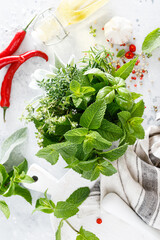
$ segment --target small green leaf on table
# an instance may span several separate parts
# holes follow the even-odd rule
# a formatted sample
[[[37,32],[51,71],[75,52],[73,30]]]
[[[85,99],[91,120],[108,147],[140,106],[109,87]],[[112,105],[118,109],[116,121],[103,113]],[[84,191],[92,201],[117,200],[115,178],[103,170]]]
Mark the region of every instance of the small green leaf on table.
[[[124,80],[128,78],[128,77],[132,71],[134,67],[136,62],[137,62],[138,58],[138,57],[134,59],[125,64],[115,72],[115,76],[118,77],[120,77],[124,79]]]

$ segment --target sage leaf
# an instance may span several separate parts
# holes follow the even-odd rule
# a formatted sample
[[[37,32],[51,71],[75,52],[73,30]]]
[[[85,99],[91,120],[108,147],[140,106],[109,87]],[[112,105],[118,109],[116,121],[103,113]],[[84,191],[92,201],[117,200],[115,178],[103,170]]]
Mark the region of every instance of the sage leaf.
[[[160,47],[160,28],[158,28],[152,31],[152,32],[148,34],[144,40],[143,44],[142,45],[142,51],[147,54],[149,54],[154,50],[159,47]]]
[[[55,67],[58,69],[62,69],[60,68],[64,69],[65,68],[65,64],[64,63],[60,58],[61,57],[59,57],[55,54],[54,53],[55,63]]]
[[[85,110],[80,119],[80,125],[83,127],[90,129],[98,129],[100,126],[104,116],[106,109],[106,105],[104,101],[100,100],[101,101],[97,101],[92,104]]]
[[[87,187],[84,187],[80,188],[73,192],[70,196],[66,201],[67,202],[73,204],[78,207],[79,206],[84,202],[89,195],[90,193],[90,189]]]
[[[125,64],[116,71],[115,74],[116,77],[120,77],[125,80],[125,78],[126,80],[132,71],[134,67],[136,62],[137,62],[138,58],[138,57],[134,59]]]
[[[59,218],[68,219],[70,217],[74,216],[79,210],[76,205],[73,204],[68,202],[61,201],[59,202],[58,202],[55,208],[54,215],[55,217]]]
[[[3,213],[7,219],[8,219],[10,215],[10,211],[8,206],[5,201],[0,201],[0,209]]]
[[[3,144],[2,143],[1,152],[0,163],[4,165],[7,170],[7,171],[11,171],[14,164],[14,166],[16,166],[21,162],[25,159],[24,158],[20,152],[19,147],[26,141],[27,137],[27,128],[21,128],[12,134],[9,138],[5,140]]]

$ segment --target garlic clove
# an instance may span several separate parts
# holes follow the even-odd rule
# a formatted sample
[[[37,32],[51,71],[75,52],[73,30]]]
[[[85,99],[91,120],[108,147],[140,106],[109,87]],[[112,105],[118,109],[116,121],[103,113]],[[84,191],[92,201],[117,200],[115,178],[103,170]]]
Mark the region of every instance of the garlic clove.
[[[129,41],[132,35],[133,29],[132,23],[129,20],[125,18],[116,16],[117,17],[113,17],[110,21],[105,24],[104,28],[104,32],[106,39],[110,41],[113,44],[120,44],[118,45],[125,43]]]

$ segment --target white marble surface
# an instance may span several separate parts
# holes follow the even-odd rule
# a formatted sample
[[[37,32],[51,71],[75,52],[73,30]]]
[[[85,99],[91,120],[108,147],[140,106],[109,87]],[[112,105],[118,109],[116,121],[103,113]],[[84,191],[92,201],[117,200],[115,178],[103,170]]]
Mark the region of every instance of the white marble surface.
[[[126,17],[132,21],[134,28],[134,35],[136,38],[136,43],[138,50],[140,50],[142,42],[146,34],[159,26],[159,20],[160,4],[159,0],[110,0],[110,2],[100,11],[86,21],[76,26],[76,28],[70,29],[71,34],[61,45],[48,49],[35,45],[32,40],[31,35],[31,30],[28,32],[24,42],[17,53],[21,53],[31,49],[39,48],[47,51],[50,57],[51,63],[54,49],[66,62],[72,52],[76,54],[76,58],[79,58],[81,50],[87,49],[89,45],[94,44],[95,39],[88,35],[89,26],[92,24],[99,29],[96,40],[100,43],[105,43],[103,33],[101,30],[105,22],[113,16],[117,15]],[[18,197],[14,197],[6,199],[11,211],[11,216],[8,221],[0,212],[0,239],[5,240],[31,240],[49,240],[54,239],[50,224],[50,220],[47,215],[40,213],[31,214],[33,207],[28,204],[22,199]],[[48,64],[44,60],[38,59],[32,59],[26,63],[19,69],[15,76],[13,83],[11,99],[11,106],[6,115],[7,121],[4,125],[2,118],[2,110],[0,110],[0,144],[8,136],[17,129],[24,125],[18,120],[28,101],[38,94],[36,91],[32,90],[28,87],[30,80],[30,75],[38,68],[42,67],[48,69]],[[11,39],[17,30],[25,26],[35,13],[40,10],[49,6],[56,6],[59,1],[53,0],[4,0],[0,0],[0,52]],[[160,63],[157,58],[160,57],[160,50],[153,54],[153,56],[149,61],[149,72],[148,77],[145,77],[143,86],[138,85],[136,89],[133,82],[129,83],[131,90],[137,91],[143,93],[146,106],[144,117],[145,119],[144,124],[145,128],[154,123],[155,113],[153,109],[153,105],[160,107],[160,97],[159,93],[160,85],[160,73],[159,71]],[[137,232],[129,226],[109,215],[107,217],[106,238],[100,240],[113,239],[135,239],[140,240],[145,239],[152,240],[141,233]],[[64,173],[63,167],[65,163],[58,163],[58,165],[52,167],[45,161],[36,157],[35,154],[38,148],[34,136],[34,128],[31,124],[29,127],[29,136],[28,143],[26,147],[26,156],[30,164],[34,162],[45,168],[59,179]],[[33,192],[33,205],[36,199],[41,194]],[[6,69],[0,71],[1,84]],[[97,24],[92,23],[97,18]],[[92,223],[95,224],[95,218]],[[82,32],[84,35],[82,38]]]

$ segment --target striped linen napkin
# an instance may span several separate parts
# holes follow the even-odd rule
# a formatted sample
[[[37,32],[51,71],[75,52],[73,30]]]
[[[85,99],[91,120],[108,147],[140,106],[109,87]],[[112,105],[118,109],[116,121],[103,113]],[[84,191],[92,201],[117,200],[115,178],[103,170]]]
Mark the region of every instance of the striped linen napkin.
[[[101,175],[101,200],[109,193],[115,193],[125,201],[137,214],[141,219],[149,225],[155,228],[160,230],[160,126],[153,126],[148,129],[145,136],[145,140],[138,140],[134,146],[130,146],[124,156],[120,158],[116,161],[113,164],[117,170],[117,173],[112,176],[108,177]]]

